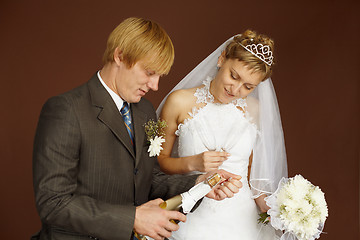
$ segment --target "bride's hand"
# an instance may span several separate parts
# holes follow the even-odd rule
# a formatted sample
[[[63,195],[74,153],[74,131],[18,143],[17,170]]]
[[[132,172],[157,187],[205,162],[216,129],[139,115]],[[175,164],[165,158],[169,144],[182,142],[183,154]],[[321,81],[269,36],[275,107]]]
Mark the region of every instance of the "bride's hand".
[[[263,198],[268,197],[264,194],[255,199],[255,201],[261,212],[267,212],[270,208],[266,203],[265,199]]]
[[[210,171],[217,170],[220,165],[222,165],[223,161],[227,160],[230,155],[230,154],[226,152],[212,151],[207,151],[200,154],[194,156],[196,160],[192,161],[191,160],[192,166],[190,167],[191,171],[210,172]]]

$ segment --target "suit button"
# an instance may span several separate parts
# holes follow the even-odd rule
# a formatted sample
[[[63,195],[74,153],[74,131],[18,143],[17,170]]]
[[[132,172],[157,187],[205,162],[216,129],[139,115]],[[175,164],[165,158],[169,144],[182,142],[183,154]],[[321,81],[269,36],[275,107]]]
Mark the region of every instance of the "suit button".
[[[134,171],[134,175],[137,175],[138,171],[139,171],[138,168],[135,168]]]

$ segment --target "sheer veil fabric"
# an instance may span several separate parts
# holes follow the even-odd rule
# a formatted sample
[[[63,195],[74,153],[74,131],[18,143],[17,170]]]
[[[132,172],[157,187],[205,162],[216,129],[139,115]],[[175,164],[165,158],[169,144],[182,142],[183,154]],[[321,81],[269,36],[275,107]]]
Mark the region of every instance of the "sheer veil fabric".
[[[256,88],[246,99],[247,105],[246,110],[258,128],[259,132],[253,152],[253,158],[250,176],[250,181],[249,181],[254,199],[263,194],[270,194],[276,191],[278,184],[282,177],[287,177],[287,165],[284,138],[278,104],[274,88],[270,78],[259,84]],[[231,37],[221,45],[198,65],[173,88],[160,104],[157,110],[157,115],[160,116],[161,110],[169,94],[175,90],[191,88],[201,86],[203,81],[209,76],[214,78],[217,72],[217,64],[218,58],[227,45],[234,37]],[[177,145],[172,148],[176,151]]]

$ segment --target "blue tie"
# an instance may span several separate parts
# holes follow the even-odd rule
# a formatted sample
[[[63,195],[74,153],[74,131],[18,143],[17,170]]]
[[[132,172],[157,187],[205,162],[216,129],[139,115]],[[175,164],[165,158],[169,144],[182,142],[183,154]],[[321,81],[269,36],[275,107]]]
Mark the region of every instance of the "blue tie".
[[[134,146],[133,141],[133,130],[132,126],[131,117],[129,109],[129,104],[126,102],[124,102],[120,112],[121,112],[123,119],[125,123],[125,125],[131,140],[131,142]]]

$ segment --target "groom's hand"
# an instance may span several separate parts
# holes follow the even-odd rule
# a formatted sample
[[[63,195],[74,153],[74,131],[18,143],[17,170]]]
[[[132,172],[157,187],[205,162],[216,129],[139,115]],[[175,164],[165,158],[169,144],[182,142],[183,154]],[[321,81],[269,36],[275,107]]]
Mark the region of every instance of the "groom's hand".
[[[231,173],[221,169],[222,170],[216,170],[200,176],[199,177],[197,181],[198,182],[205,181],[203,180],[215,173],[218,173],[221,177],[222,179],[220,183],[209,192],[206,196],[213,199],[218,200],[222,200],[226,198],[230,198],[234,196],[235,193],[239,192],[239,189],[242,187],[241,176],[237,175]]]
[[[164,210],[158,206],[164,201],[160,199],[155,199],[137,207],[136,209],[134,227],[134,231],[139,234],[148,236],[156,240],[161,240],[165,238],[169,238],[171,236],[171,232],[178,230],[179,226],[169,221],[172,219],[184,222],[186,221],[186,216],[178,211],[172,211]]]

